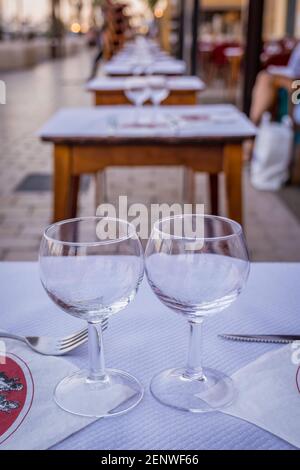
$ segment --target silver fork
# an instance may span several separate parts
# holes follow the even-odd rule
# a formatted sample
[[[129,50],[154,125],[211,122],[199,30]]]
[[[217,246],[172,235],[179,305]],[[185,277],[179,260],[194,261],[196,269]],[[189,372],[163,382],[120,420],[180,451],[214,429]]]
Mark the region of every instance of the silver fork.
[[[12,339],[23,342],[25,344],[30,348],[36,352],[42,355],[49,356],[62,356],[67,354],[87,342],[88,338],[88,329],[84,329],[74,334],[63,338],[54,338],[41,336],[31,337],[24,337],[0,331],[0,338]],[[102,322],[102,331],[105,331],[108,327],[108,318]]]

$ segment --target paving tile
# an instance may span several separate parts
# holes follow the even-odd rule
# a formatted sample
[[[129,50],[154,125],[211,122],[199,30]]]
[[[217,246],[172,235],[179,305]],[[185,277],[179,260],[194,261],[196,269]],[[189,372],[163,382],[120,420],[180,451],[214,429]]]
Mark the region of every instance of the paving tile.
[[[14,237],[19,233],[17,226],[15,225],[9,227],[3,226],[0,225],[0,240],[9,238]]]

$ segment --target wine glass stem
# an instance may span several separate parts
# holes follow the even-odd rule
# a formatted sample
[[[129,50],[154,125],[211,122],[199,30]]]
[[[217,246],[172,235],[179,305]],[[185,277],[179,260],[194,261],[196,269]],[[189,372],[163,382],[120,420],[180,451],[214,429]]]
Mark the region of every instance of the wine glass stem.
[[[94,381],[106,381],[107,375],[106,377],[105,364],[103,343],[102,323],[98,323],[96,324],[92,323],[88,323],[89,354],[89,380]]]
[[[195,322],[191,321],[189,322],[190,328],[189,349],[188,354],[188,358],[186,370],[184,376],[190,379],[205,380],[202,364],[202,351],[203,347],[202,330],[203,320]]]

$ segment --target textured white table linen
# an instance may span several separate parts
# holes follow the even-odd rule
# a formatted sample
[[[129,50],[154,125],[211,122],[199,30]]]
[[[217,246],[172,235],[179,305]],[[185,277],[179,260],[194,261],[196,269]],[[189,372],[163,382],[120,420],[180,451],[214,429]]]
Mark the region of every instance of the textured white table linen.
[[[88,91],[106,91],[123,90],[125,89],[128,78],[103,77],[99,77],[92,80],[87,83],[85,87]],[[205,89],[205,85],[202,80],[195,76],[184,76],[182,77],[177,77],[169,78],[167,81],[168,88],[171,90],[178,90],[182,91],[189,90],[201,91],[201,90]],[[147,78],[144,76],[145,83],[147,82]]]
[[[154,400],[148,390],[152,375],[163,369],[183,365],[186,357],[188,330],[186,322],[163,306],[155,297],[145,282],[135,301],[123,312],[111,319],[109,328],[105,334],[107,366],[126,370],[139,378],[146,388],[145,398],[139,406],[127,415],[115,419],[99,420],[54,447],[58,449],[175,449],[262,449],[292,449],[291,445],[267,432],[242,420],[223,414],[192,415],[164,407]],[[235,343],[224,341],[218,338],[219,333],[274,333],[291,334],[299,332],[300,278],[300,264],[254,264],[252,269],[248,285],[241,297],[226,311],[207,321],[204,328],[205,340],[204,362],[208,367],[217,368],[231,375],[267,353],[278,350],[278,346],[261,344]],[[43,334],[60,336],[80,329],[84,324],[60,311],[48,298],[40,285],[37,265],[33,263],[1,263],[0,268],[0,289],[1,307],[0,328],[22,334]],[[86,366],[88,347],[84,346],[70,356],[70,360],[79,367]]]
[[[186,64],[181,61],[171,60],[167,59],[167,60],[160,61],[151,66],[151,72],[156,74],[167,75],[183,75],[186,71]],[[104,73],[108,75],[132,75],[133,71],[137,64],[131,64],[127,62],[129,61],[124,62],[118,61],[113,61],[103,66]]]
[[[57,137],[66,138],[98,138],[126,137],[130,138],[159,137],[200,137],[216,137],[253,137],[256,133],[257,129],[246,116],[235,107],[230,105],[202,105],[200,106],[163,106],[159,113],[159,119],[165,122],[165,126],[143,127],[126,126],[137,121],[137,113],[133,106],[108,106],[89,108],[69,108],[60,110],[47,122],[39,132],[39,136],[45,138]],[[142,123],[147,122],[151,124],[154,120],[152,107],[144,107],[140,114],[139,118]]]

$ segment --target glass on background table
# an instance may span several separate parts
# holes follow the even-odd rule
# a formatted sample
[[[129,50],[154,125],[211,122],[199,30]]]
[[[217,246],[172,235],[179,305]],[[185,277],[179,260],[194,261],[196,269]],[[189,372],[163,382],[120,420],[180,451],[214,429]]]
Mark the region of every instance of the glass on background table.
[[[139,125],[141,115],[141,111],[143,106],[147,101],[150,97],[150,89],[147,82],[143,77],[134,77],[126,80],[125,89],[125,94],[128,99],[135,105],[136,111],[135,124]]]
[[[153,118],[153,122],[159,125],[160,119],[159,112],[161,103],[167,99],[170,94],[170,91],[166,77],[162,76],[152,76],[146,79],[149,87],[150,93],[150,98],[154,108]]]

